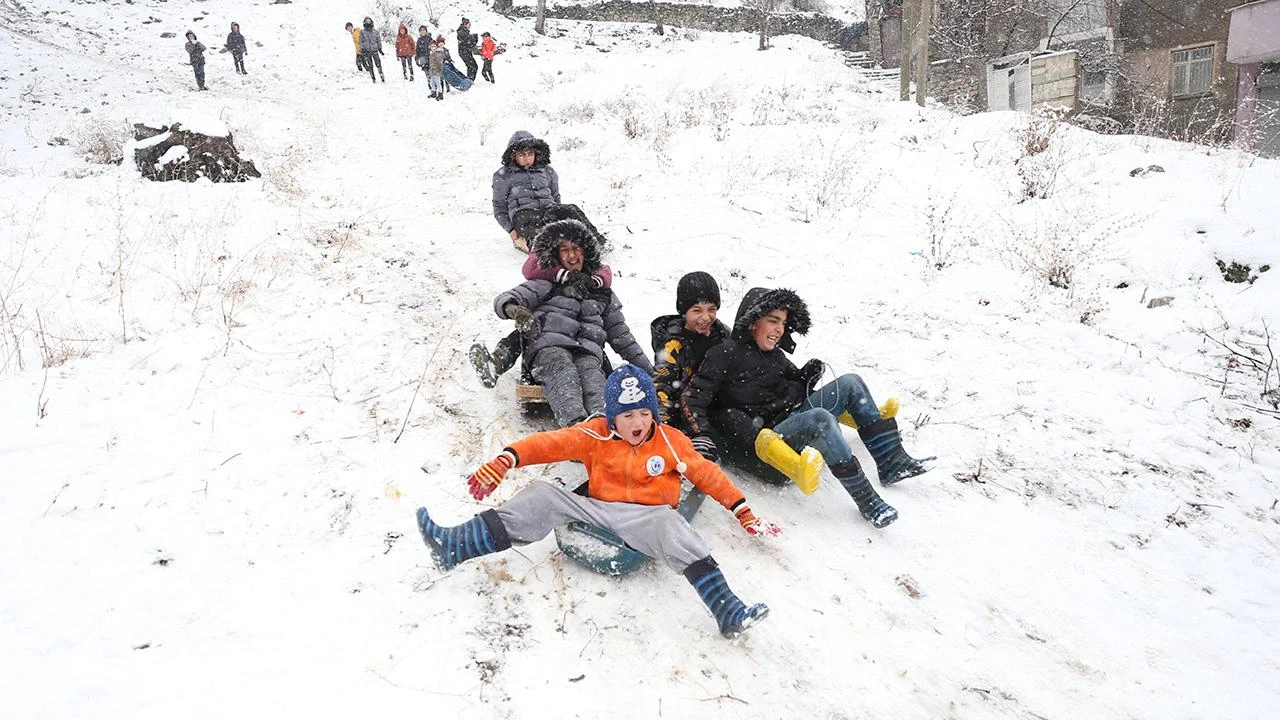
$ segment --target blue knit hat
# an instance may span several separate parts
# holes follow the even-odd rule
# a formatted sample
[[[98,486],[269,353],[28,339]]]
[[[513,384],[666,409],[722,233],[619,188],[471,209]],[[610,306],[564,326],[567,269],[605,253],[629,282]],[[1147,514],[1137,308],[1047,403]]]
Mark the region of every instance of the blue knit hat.
[[[649,409],[656,420],[659,415],[656,389],[650,377],[643,369],[631,364],[625,364],[613,371],[607,378],[604,387],[605,413],[610,429],[615,427],[614,420],[617,415],[634,409]]]

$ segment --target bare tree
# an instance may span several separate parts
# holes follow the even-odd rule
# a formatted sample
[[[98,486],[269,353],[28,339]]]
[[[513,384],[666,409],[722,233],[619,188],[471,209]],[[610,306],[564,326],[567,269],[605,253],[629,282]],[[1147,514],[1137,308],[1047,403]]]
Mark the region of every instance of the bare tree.
[[[661,16],[654,0],[649,0],[649,6],[653,22],[655,26],[654,33],[661,35],[665,35],[665,30]]]
[[[768,49],[769,45],[768,41],[770,36],[770,25],[772,14],[777,7],[779,0],[750,0],[749,6],[756,9],[759,14],[759,24],[758,29],[759,41],[758,50],[762,51]]]
[[[546,5],[546,0],[537,0],[536,9],[535,31],[539,34],[545,35]]]

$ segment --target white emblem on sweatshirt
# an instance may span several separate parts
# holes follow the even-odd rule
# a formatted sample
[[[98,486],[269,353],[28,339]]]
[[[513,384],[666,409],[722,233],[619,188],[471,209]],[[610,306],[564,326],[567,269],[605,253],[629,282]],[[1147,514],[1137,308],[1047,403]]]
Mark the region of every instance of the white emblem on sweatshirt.
[[[657,476],[663,473],[665,469],[665,461],[663,457],[656,455],[650,457],[645,465],[650,476]]]

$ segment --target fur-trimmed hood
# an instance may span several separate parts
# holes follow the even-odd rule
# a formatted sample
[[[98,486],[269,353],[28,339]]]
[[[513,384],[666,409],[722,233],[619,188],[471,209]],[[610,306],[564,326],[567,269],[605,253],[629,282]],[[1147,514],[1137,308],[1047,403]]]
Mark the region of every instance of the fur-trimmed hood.
[[[734,324],[732,337],[736,340],[751,340],[750,327],[760,318],[775,309],[787,309],[786,331],[778,344],[779,348],[788,353],[793,353],[797,345],[791,334],[805,335],[810,327],[810,317],[805,302],[793,291],[785,288],[771,289],[757,287],[749,290],[744,296],[739,306]]]
[[[547,143],[527,131],[522,130],[514,133],[510,139],[501,157],[501,162],[503,166],[515,165],[514,154],[517,149],[530,148],[535,151],[535,159],[532,168],[550,164],[550,149]]]
[[[577,245],[582,249],[584,257],[583,273],[592,274],[600,268],[601,262],[599,242],[598,236],[584,223],[573,219],[555,220],[545,225],[533,240],[531,251],[537,255],[539,267],[550,268],[561,265],[558,253],[560,240],[567,240]]]

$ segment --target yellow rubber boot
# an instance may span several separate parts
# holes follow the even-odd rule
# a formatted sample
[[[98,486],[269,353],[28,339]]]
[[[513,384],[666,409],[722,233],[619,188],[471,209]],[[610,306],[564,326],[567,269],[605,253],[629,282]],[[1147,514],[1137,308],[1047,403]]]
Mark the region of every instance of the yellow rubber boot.
[[[898,398],[892,397],[884,402],[879,408],[881,418],[883,419],[895,417],[899,409],[900,405]],[[857,424],[848,412],[844,412],[838,418],[840,423],[852,428],[858,428]]]
[[[763,429],[758,434],[755,441],[755,453],[760,459],[792,480],[803,493],[808,494],[815,492],[819,484],[823,460],[820,452],[811,447],[805,447],[800,453],[796,453],[779,434],[769,429]]]

